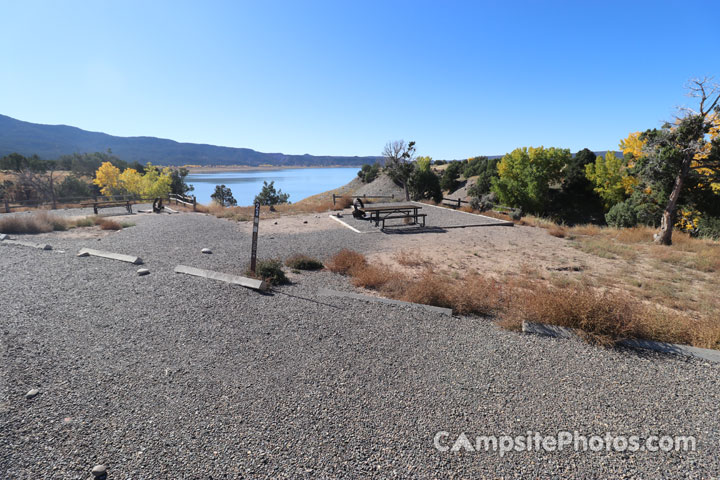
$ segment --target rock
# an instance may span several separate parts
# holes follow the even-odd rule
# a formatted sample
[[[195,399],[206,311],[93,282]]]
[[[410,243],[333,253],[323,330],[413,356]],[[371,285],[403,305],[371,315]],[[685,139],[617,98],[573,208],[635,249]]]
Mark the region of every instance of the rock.
[[[151,272],[147,269],[145,268],[141,268],[137,270],[137,274],[140,276],[148,275]]]
[[[307,224],[309,222],[305,220],[305,221],[302,222],[305,224]]]
[[[212,254],[212,251],[208,248],[202,248],[201,253],[206,254]]]
[[[0,241],[5,240],[5,239],[9,237],[8,236],[7,234],[0,234]]]
[[[77,254],[77,257],[86,257],[90,255],[89,253],[85,251],[81,251],[81,252]]]
[[[97,465],[93,467],[91,472],[94,477],[99,478],[105,478],[107,471],[106,467],[103,465]]]
[[[276,221],[272,224],[276,225],[279,223]]]
[[[31,399],[35,397],[40,393],[38,389],[32,389],[26,393],[25,398],[27,399]]]

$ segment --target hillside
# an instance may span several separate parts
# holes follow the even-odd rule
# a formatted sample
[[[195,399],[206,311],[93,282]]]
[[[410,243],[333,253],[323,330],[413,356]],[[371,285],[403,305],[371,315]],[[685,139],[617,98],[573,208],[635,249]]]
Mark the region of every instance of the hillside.
[[[246,148],[238,148],[180,142],[153,137],[120,137],[98,132],[92,132],[65,125],[44,125],[21,121],[0,114],[0,157],[15,152],[25,155],[36,154],[45,159],[53,159],[62,155],[76,153],[104,152],[111,148],[113,154],[128,162],[137,161],[141,163],[151,162],[160,165],[242,165],[255,166],[262,165],[285,166],[360,166],[365,163],[374,163],[382,157],[291,155],[280,153],[265,153]]]

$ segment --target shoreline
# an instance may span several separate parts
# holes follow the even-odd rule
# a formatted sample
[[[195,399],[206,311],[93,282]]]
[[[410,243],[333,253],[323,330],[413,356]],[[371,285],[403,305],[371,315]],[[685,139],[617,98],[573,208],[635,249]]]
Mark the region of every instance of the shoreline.
[[[184,167],[187,168],[190,174],[215,173],[225,172],[258,171],[271,171],[276,170],[299,169],[326,168],[361,168],[361,165],[355,166],[351,165],[305,166],[281,166],[265,165],[259,166],[237,165],[228,165],[226,166],[212,166]]]

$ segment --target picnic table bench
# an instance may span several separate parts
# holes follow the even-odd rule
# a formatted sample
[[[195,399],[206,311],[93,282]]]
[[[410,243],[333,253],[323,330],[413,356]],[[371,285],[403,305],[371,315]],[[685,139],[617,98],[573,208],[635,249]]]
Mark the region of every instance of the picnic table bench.
[[[121,207],[125,207],[128,213],[132,215],[132,204],[130,200],[97,200],[81,205],[86,206],[92,206],[93,208],[94,214],[98,215],[98,209],[102,208]]]
[[[425,225],[425,218],[427,215],[419,212],[423,207],[413,204],[399,204],[382,204],[365,206],[363,210],[367,215],[369,220],[374,223],[377,228],[381,223],[381,231],[386,228],[385,222],[388,220],[400,219],[405,220],[409,219],[412,220],[411,224],[416,225],[420,219],[423,228]]]

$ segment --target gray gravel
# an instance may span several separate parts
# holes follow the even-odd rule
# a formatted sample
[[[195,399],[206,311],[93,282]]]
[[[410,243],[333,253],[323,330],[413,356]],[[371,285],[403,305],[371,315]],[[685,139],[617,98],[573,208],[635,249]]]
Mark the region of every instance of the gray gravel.
[[[409,202],[420,207],[419,213],[425,214],[426,226],[425,231],[434,231],[441,232],[449,228],[488,226],[509,223],[497,219],[481,215],[464,212],[450,208],[438,207],[418,202]],[[344,222],[363,233],[380,233],[380,228],[367,219],[355,219],[352,215],[352,209],[347,209],[342,212]],[[420,230],[420,226],[402,225],[402,219],[387,220],[385,234],[401,233],[408,233]],[[392,203],[376,203],[371,206],[392,206]]]
[[[318,296],[317,288],[350,289],[344,278],[325,272],[303,274],[296,283],[266,295],[232,285],[171,273],[177,263],[240,274],[249,248],[249,231],[240,225],[198,214],[135,216],[136,226],[97,240],[65,238],[53,244],[55,252],[0,245],[0,278],[4,288],[0,303],[0,478],[88,478],[94,465],[106,465],[109,478],[410,478],[546,477],[605,478],[708,478],[720,473],[720,366],[675,357],[599,348],[575,341],[542,338],[501,330],[485,318],[440,316],[421,309]],[[583,434],[697,435],[698,451],[689,453],[527,452],[506,454],[437,452],[432,438],[441,429],[456,435],[521,435],[530,430],[554,435],[558,430],[578,430]],[[261,235],[260,256],[281,258],[296,252],[325,257],[345,246],[365,252],[381,246],[383,235],[359,235],[342,228],[287,235]],[[135,266],[102,258],[73,256],[82,246],[141,256],[153,274],[138,277]],[[25,393],[37,388],[42,394],[26,400]],[[212,248],[212,256],[199,253],[202,247]]]

